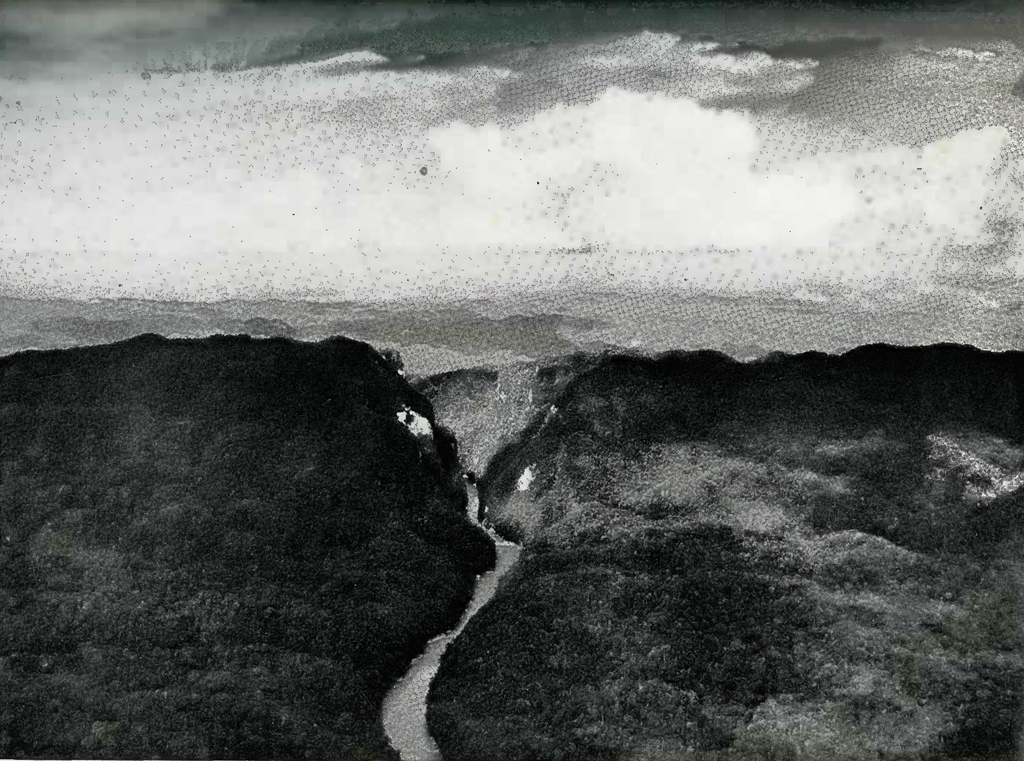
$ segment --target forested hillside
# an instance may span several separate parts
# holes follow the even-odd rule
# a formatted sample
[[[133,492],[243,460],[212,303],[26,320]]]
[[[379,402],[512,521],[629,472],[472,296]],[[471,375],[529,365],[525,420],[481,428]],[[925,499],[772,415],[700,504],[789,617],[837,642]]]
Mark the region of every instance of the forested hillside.
[[[6,757],[176,758],[398,758],[385,741],[378,714],[383,693],[430,638],[453,625],[470,596],[475,575],[494,565],[494,546],[468,518],[455,438],[436,423],[432,406],[366,344],[339,338],[311,344],[235,336],[186,341],[142,336],[114,345],[13,355],[0,360],[0,750]]]
[[[713,352],[675,353],[656,358],[608,357],[572,380],[490,463],[480,486],[489,521],[504,535],[525,543],[522,559],[494,598],[445,654],[430,696],[429,725],[447,760],[578,758],[869,759],[881,756],[1014,758],[1022,725],[1024,570],[1024,468],[1024,356],[992,354],[953,345],[911,349],[872,345],[842,355],[772,355],[745,365]]]

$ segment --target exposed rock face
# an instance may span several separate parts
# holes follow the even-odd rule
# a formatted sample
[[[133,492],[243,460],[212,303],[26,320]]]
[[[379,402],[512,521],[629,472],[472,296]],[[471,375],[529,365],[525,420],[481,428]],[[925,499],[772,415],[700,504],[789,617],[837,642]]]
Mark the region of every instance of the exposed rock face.
[[[494,544],[464,514],[467,499],[453,436],[435,423],[433,407],[368,345],[338,337],[314,345],[237,336],[185,341],[143,336],[115,345],[14,355],[0,359],[0,525],[0,756],[103,757],[393,758],[379,726],[380,701],[389,685],[430,638],[454,624],[471,594],[474,577],[494,565]]]
[[[499,369],[475,368],[442,373],[417,380],[413,384],[433,403],[440,421],[452,428],[458,437],[464,467],[479,475],[497,451],[515,441],[541,409],[549,409],[552,402],[571,381],[600,360],[596,355],[574,354],[555,361],[529,362]]]

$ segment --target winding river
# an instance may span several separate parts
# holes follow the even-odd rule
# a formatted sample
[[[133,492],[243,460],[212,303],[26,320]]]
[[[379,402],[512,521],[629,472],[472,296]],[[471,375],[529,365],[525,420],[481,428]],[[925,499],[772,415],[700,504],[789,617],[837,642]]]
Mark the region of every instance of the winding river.
[[[436,637],[429,642],[424,652],[413,661],[405,675],[391,688],[383,704],[383,725],[390,743],[401,755],[402,761],[443,761],[438,748],[428,731],[426,720],[426,701],[430,684],[439,666],[441,655],[452,641],[459,635],[469,620],[490,600],[497,588],[498,581],[518,560],[521,547],[491,534],[496,543],[497,561],[494,569],[478,577],[471,600],[456,627],[452,630]],[[475,489],[470,488],[469,514],[475,521],[477,514],[477,500]]]

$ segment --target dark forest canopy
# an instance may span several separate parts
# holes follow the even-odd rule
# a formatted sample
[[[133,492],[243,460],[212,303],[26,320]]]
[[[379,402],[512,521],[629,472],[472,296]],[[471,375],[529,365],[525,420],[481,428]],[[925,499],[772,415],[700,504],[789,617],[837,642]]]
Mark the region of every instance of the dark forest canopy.
[[[494,564],[494,544],[465,514],[466,496],[453,436],[436,423],[431,405],[371,346],[339,337],[313,344],[232,335],[179,341],[148,334],[116,344],[62,351],[25,352],[0,359],[0,525],[0,712],[4,718],[0,756],[93,757],[395,758],[382,733],[378,715],[383,694],[430,638],[453,625],[470,596],[475,576]],[[429,421],[434,435],[417,435],[399,417],[410,410]]]

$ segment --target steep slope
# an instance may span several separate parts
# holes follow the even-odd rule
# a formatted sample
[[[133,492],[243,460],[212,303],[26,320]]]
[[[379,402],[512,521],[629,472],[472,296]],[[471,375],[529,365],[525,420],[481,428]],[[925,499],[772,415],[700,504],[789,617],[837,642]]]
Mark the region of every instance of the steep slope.
[[[338,337],[316,344],[235,336],[183,341],[143,336],[116,345],[21,354],[0,359],[0,731],[0,755],[11,757],[395,758],[380,729],[379,705],[387,688],[431,637],[455,624],[470,596],[475,576],[494,565],[494,544],[467,517],[454,437],[436,423],[432,407],[368,345]]]
[[[600,356],[577,353],[555,360],[528,362],[498,369],[484,367],[465,369],[442,373],[413,381],[413,385],[432,402],[439,420],[457,435],[464,468],[480,475],[492,456],[502,448],[514,442],[540,410],[546,410],[571,380],[600,361]]]
[[[574,379],[491,461],[479,487],[491,525],[526,548],[495,598],[445,654],[430,694],[428,724],[447,760],[690,757],[734,759],[807,758],[870,759],[882,754],[976,754],[985,758],[1012,758],[1022,727],[1024,664],[1021,466],[1024,461],[1024,354],[991,354],[953,345],[910,349],[873,345],[842,355],[772,355],[746,365],[714,352],[674,353],[655,358],[609,356]]]

